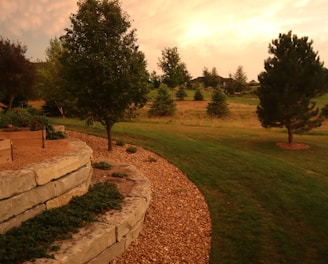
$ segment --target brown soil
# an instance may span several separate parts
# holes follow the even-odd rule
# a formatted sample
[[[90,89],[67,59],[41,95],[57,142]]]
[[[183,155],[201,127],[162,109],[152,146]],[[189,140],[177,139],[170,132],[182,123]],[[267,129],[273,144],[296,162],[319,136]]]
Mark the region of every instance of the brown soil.
[[[297,150],[304,149],[308,149],[310,146],[306,144],[295,143],[279,142],[275,144],[281,148],[286,149]]]

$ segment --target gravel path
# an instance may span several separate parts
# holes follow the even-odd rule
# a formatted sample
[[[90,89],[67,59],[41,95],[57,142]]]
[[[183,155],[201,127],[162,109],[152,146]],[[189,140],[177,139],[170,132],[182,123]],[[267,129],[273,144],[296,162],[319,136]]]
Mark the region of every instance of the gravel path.
[[[147,177],[150,179],[152,186],[152,199],[145,218],[144,227],[137,240],[133,242],[122,256],[112,261],[111,264],[130,263],[195,263],[199,264],[204,263],[209,263],[209,257],[211,234],[211,221],[209,211],[204,197],[193,183],[177,168],[164,159],[157,155],[140,147],[137,147],[138,151],[134,154],[129,154],[125,151],[128,145],[121,147],[114,145],[113,152],[107,152],[107,140],[100,138],[75,132],[68,132],[69,136],[74,137],[86,142],[94,150],[94,161],[106,161],[110,163],[127,163],[133,165]]]

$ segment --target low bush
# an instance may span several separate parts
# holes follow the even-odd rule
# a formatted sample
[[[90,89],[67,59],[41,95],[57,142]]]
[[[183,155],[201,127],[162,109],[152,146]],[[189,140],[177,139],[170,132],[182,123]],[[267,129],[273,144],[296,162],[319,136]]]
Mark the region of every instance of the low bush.
[[[46,252],[48,250],[58,250],[60,246],[56,245],[50,246],[56,241],[70,238],[72,234],[78,232],[79,228],[90,222],[96,221],[97,215],[111,209],[120,210],[122,206],[119,204],[123,201],[123,197],[118,191],[116,185],[109,182],[99,183],[90,188],[88,192],[82,196],[73,198],[70,203],[62,207],[53,209],[46,211],[40,215],[26,221],[20,227],[9,230],[6,234],[0,235],[0,263],[4,264],[21,263],[27,260],[31,260],[44,257],[49,258],[54,258]]]
[[[132,153],[130,154],[135,153],[137,152],[137,148],[135,147],[128,147],[126,150],[127,153]]]
[[[108,163],[104,161],[100,161],[102,162],[98,162],[92,163],[92,167],[97,169],[106,170],[110,170],[112,167],[113,166]]]
[[[114,172],[110,175],[112,175],[112,177],[118,178],[122,178],[127,177],[127,174],[126,173]]]

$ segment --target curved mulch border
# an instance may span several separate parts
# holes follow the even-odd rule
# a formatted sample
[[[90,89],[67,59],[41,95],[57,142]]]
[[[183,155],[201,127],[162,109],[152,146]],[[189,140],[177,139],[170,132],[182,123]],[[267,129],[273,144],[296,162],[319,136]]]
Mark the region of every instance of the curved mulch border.
[[[94,161],[106,161],[110,163],[127,163],[133,165],[147,177],[151,182],[153,196],[145,218],[144,227],[137,240],[133,242],[122,256],[112,261],[111,264],[128,263],[209,263],[209,258],[211,235],[211,221],[209,211],[205,200],[203,196],[194,184],[177,168],[164,159],[157,155],[140,147],[135,154],[129,154],[125,151],[128,146],[126,145],[122,147],[114,146],[113,152],[107,152],[107,140],[102,138],[69,131],[68,135],[79,139],[86,142],[94,151]],[[156,162],[149,162],[155,158]]]

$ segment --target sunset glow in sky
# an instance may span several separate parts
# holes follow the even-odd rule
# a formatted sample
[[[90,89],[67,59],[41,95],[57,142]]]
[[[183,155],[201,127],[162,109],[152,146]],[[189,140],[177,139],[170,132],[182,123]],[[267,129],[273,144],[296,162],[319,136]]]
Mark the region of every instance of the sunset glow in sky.
[[[257,80],[257,76],[263,69],[264,60],[268,57],[268,46],[272,39],[276,39],[280,33],[286,33],[291,30],[300,37],[307,36],[314,41],[313,47],[327,67],[328,63],[328,0],[322,0],[180,0],[121,0],[122,9],[127,12],[132,22],[132,27],[137,29],[138,42],[140,50],[144,52],[148,63],[148,70],[161,72],[157,65],[162,50],[166,47],[178,47],[178,51],[182,60],[193,77],[201,76],[204,67],[211,69],[215,66],[220,76],[228,77],[229,73],[234,73],[239,65],[243,66],[249,80]],[[15,41],[19,41],[27,46],[27,57],[35,61],[39,59],[43,60],[45,56],[45,50],[49,45],[50,39],[65,34],[64,28],[70,26],[69,16],[77,10],[76,0],[0,0],[0,36]]]

